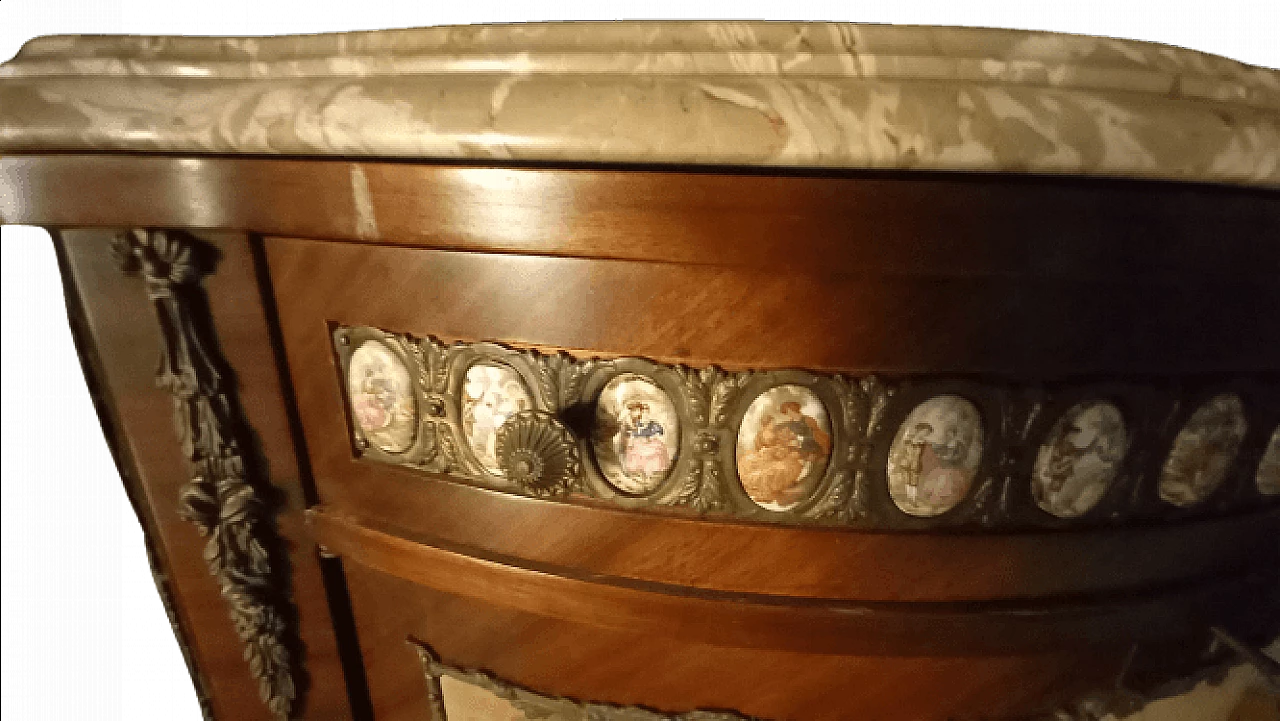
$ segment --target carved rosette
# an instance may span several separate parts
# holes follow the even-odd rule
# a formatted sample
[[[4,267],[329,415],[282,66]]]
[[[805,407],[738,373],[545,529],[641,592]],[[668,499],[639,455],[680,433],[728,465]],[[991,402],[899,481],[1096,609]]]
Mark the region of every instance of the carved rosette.
[[[173,397],[175,431],[192,476],[180,491],[181,514],[195,525],[206,541],[204,555],[210,573],[217,581],[244,650],[250,673],[258,681],[260,696],[277,719],[291,718],[298,696],[294,651],[298,646],[291,623],[295,613],[288,596],[288,579],[274,559],[283,556],[268,502],[264,499],[265,483],[246,466],[242,440],[246,427],[231,389],[226,386],[225,364],[205,330],[213,326],[203,303],[200,281],[205,270],[198,256],[206,249],[186,234],[156,230],[133,230],[117,238],[113,247],[125,272],[141,272],[161,330],[162,344],[156,383]]]
[[[1252,510],[1280,499],[1271,489],[1276,463],[1268,446],[1280,420],[1280,389],[1262,379],[1225,378],[1190,393],[1131,381],[1088,380],[1072,386],[943,377],[851,377],[794,370],[740,371],[662,364],[639,358],[577,359],[563,352],[551,355],[489,343],[452,343],[360,327],[335,329],[337,348],[346,374],[355,345],[373,339],[399,349],[417,380],[418,406],[423,409],[416,446],[400,454],[354,445],[365,458],[441,473],[477,485],[544,498],[589,497],[630,509],[680,509],[697,514],[790,524],[901,530],[1053,528],[1155,521]],[[1168,503],[1154,481],[1163,473],[1187,485],[1202,466],[1216,478],[1187,504]],[[1196,410],[1223,398],[1235,403],[1225,421]],[[1112,427],[1131,429],[1118,441]],[[1080,409],[1108,409],[1106,418]]]
[[[538,411],[522,411],[509,418],[497,429],[496,446],[499,463],[505,477],[511,482],[533,495],[545,497],[565,495],[577,489],[582,475],[582,464],[577,441],[572,432],[551,414]]]

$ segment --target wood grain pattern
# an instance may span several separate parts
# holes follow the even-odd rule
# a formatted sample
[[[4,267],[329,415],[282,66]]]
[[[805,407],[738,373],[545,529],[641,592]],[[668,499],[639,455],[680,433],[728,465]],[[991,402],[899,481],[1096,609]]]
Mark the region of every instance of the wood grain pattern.
[[[686,275],[707,264],[753,269],[752,283],[740,289],[716,272],[690,301],[729,291],[748,307],[736,316],[707,316],[707,323],[732,323],[737,316],[776,330],[798,315],[831,319],[826,328],[811,328],[809,366],[823,366],[822,348],[839,343],[862,354],[841,360],[861,369],[920,371],[944,367],[955,372],[1137,372],[1277,370],[1278,330],[1253,311],[1280,304],[1280,290],[1272,281],[1280,263],[1274,238],[1280,227],[1275,193],[1168,184],[870,174],[823,177],[605,170],[522,169],[239,158],[94,157],[69,155],[0,157],[0,183],[23,189],[0,204],[3,222],[81,225],[235,228],[266,233],[493,252],[640,260],[683,265],[663,269]],[[753,312],[752,305],[794,295],[798,311],[784,318]],[[643,288],[648,276],[636,270],[612,289]],[[665,351],[679,357],[687,339],[676,337]],[[356,169],[366,180],[352,185]]]
[[[487,557],[514,559],[530,567],[573,568],[585,573],[731,592],[748,592],[872,601],[956,601],[1049,596],[1151,588],[1274,564],[1277,513],[1168,527],[1062,533],[982,535],[908,534],[793,529],[678,518],[600,508],[561,505],[474,488],[451,481],[351,461],[323,467],[326,504],[403,538],[441,543]]]
[[[331,343],[328,322],[364,322],[426,334],[430,330],[466,330],[481,338],[521,332],[527,340],[561,342],[571,347],[635,348],[659,350],[665,338],[688,337],[697,355],[741,358],[750,354],[775,362],[778,356],[814,350],[809,344],[786,348],[749,331],[750,321],[741,321],[742,334],[701,324],[705,314],[667,315],[671,322],[650,334],[608,322],[627,313],[627,305],[590,304],[607,288],[619,295],[637,292],[625,284],[609,285],[616,262],[572,262],[599,286],[560,283],[573,274],[556,272],[565,260],[358,247],[322,242],[269,239],[267,252],[279,298],[281,326],[321,500],[337,509],[409,533],[424,534],[491,553],[623,577],[720,589],[877,600],[947,600],[1037,596],[1145,587],[1270,562],[1280,550],[1268,543],[1280,521],[1274,510],[1232,520],[1180,527],[994,536],[880,534],[790,529],[702,521],[547,503],[464,486],[384,466],[354,461],[340,381]],[[584,314],[600,314],[598,323],[573,323]],[[374,287],[395,288],[394,293],[368,293]],[[651,277],[662,284],[665,272]]]
[[[410,638],[426,642],[452,664],[483,669],[540,692],[675,711],[722,707],[768,718],[965,719],[1025,717],[1117,681],[1135,647],[1147,658],[1196,661],[1205,627],[1224,622],[1246,640],[1275,629],[1280,510],[1271,505],[1223,519],[1070,531],[1004,534],[872,533],[738,524],[520,498],[354,459],[330,333],[335,323],[366,325],[418,335],[733,368],[788,368],[907,377],[924,374],[1036,384],[1065,397],[1080,383],[1142,383],[1192,397],[1225,382],[1272,386],[1280,374],[1280,329],[1263,309],[1280,307],[1280,194],[1189,185],[872,173],[765,173],[664,168],[518,168],[261,158],[13,155],[0,158],[0,220],[63,227],[159,227],[231,230],[263,235],[259,268],[242,235],[217,236],[224,263],[208,283],[212,311],[273,481],[286,491],[279,523],[293,544],[294,584],[311,677],[308,718],[351,717],[342,665],[362,664],[379,721],[422,717],[425,687]],[[214,588],[198,559],[199,538],[171,514],[185,473],[168,425],[168,400],[150,384],[156,338],[143,323],[145,297],[104,266],[106,234],[87,231],[69,243],[71,275],[88,308],[88,324],[174,578],[179,609],[219,717],[255,719],[263,714]],[[343,557],[360,651],[339,645],[315,557],[314,537]],[[280,384],[270,337],[278,329],[293,395]],[[295,402],[301,436],[291,439],[285,414]],[[259,278],[267,278],[277,313],[264,309]],[[314,489],[292,453],[304,452]],[[344,595],[330,567],[330,595]]]
[[[794,651],[730,648],[694,643],[639,630],[590,627],[446,594],[352,562],[347,571],[379,721],[418,721],[428,710],[420,664],[406,638],[428,640],[441,657],[456,665],[478,668],[548,694],[628,705],[641,704],[671,712],[702,708],[726,708],[767,719],[911,719],[915,721],[973,721],[998,718],[1026,718],[1091,689],[1115,684],[1130,648],[1127,644],[1093,648],[1086,657],[1063,651],[973,656],[807,654]]]
[[[717,594],[582,574],[566,575],[522,568],[413,541],[368,528],[339,514],[314,510],[307,515],[320,543],[346,559],[445,593],[591,627],[666,635],[688,643],[740,648],[764,648],[828,654],[976,656],[995,653],[1020,653],[1102,645],[1122,637],[1134,643],[1185,637],[1188,630],[1217,616],[1219,621],[1247,616],[1248,595],[1277,589],[1274,574],[1234,579],[1215,579],[1212,584],[1156,594],[1026,604],[840,603],[827,599],[791,598],[753,594]]]
[[[1127,280],[1136,277],[1170,277],[1183,272],[1207,276],[1232,276],[1251,266],[1276,267],[1276,251],[1254,240],[1277,228],[1276,191],[1233,189],[1182,183],[1096,181],[972,174],[769,171],[744,169],[493,167],[474,165],[240,157],[168,157],[156,155],[7,155],[0,156],[0,179],[21,191],[3,199],[2,222],[244,228],[267,234],[467,250],[777,268],[950,276],[1030,273],[1043,276]],[[367,203],[352,188],[354,170],[367,177]]]

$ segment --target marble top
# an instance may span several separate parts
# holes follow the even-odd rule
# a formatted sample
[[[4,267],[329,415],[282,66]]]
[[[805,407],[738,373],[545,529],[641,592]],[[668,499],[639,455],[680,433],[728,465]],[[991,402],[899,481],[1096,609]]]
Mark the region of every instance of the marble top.
[[[472,26],[266,38],[63,36],[35,39],[0,69],[0,153],[116,151],[606,163],[626,163],[1003,172],[1163,179],[1280,187],[1280,72],[1190,50],[1135,41],[1008,30],[816,23],[643,21]]]

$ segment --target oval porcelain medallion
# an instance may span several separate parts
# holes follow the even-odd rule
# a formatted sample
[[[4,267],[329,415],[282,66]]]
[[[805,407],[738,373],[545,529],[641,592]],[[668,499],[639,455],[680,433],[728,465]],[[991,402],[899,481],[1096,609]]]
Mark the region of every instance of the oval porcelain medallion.
[[[348,367],[348,393],[354,419],[363,437],[371,445],[387,453],[402,453],[410,447],[416,435],[417,409],[409,373],[399,356],[381,341],[369,340],[361,344],[351,355]]]
[[[668,477],[675,463],[679,447],[680,427],[677,411],[669,395],[653,381],[638,374],[626,373],[613,378],[604,386],[597,401],[593,435],[593,445],[597,462],[602,473],[611,485],[623,493],[640,495],[652,492]]]
[[[1102,401],[1088,401],[1072,407],[1054,425],[1038,452],[1032,476],[1031,487],[1033,498],[1041,509],[1059,518],[1074,518],[1085,514],[1101,500],[1118,473],[1126,451],[1127,436],[1123,416],[1115,405]]]
[[[789,510],[811,496],[823,476],[830,458],[832,446],[831,424],[827,408],[811,389],[797,385],[781,385],[767,390],[755,398],[744,413],[738,432],[735,455],[739,481],[747,495],[761,507],[776,511]]]
[[[1220,486],[1237,454],[1247,429],[1242,400],[1237,395],[1226,393],[1213,397],[1195,410],[1178,433],[1160,474],[1158,488],[1160,499],[1179,507],[1191,507],[1204,500]]]
[[[949,511],[960,503],[969,492],[982,457],[984,436],[980,413],[970,401],[957,395],[939,395],[924,401],[913,409],[899,427],[891,446],[887,464],[888,486],[891,498],[897,507],[907,514],[918,517],[933,517]]]
[[[462,429],[466,442],[480,464],[493,475],[503,475],[496,448],[497,431],[507,419],[519,412],[533,408],[532,396],[520,375],[511,367],[493,362],[477,362],[469,367],[464,378],[460,404]]]

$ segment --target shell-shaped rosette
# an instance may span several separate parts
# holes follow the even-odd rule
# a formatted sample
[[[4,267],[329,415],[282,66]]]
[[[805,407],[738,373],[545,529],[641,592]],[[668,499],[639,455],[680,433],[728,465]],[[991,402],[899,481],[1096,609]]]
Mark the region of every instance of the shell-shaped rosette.
[[[577,441],[572,432],[551,414],[541,411],[528,410],[519,412],[507,419],[496,432],[496,454],[505,478],[532,495],[546,497],[565,495],[578,487],[582,476],[582,463]]]

